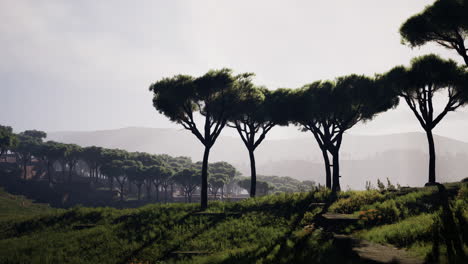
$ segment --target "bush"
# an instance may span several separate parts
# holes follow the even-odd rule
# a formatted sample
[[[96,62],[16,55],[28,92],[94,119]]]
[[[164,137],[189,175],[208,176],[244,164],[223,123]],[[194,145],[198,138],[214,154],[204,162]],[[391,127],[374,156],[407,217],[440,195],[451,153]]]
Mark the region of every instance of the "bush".
[[[375,190],[368,191],[350,191],[342,194],[342,197],[350,196],[349,197],[340,199],[336,202],[330,206],[330,211],[338,213],[352,213],[361,209],[362,206],[373,203],[377,201],[383,200],[384,196],[379,192]]]
[[[378,210],[374,209],[371,209],[367,210],[359,212],[359,218],[364,225],[367,226],[371,226],[378,225],[382,223],[382,215]]]
[[[358,235],[362,238],[375,242],[385,244],[392,244],[401,247],[409,247],[410,245],[419,241],[430,241],[432,234],[432,229],[434,222],[434,215],[430,214],[421,214],[421,215],[408,218],[397,223],[375,227],[367,231],[362,232]]]

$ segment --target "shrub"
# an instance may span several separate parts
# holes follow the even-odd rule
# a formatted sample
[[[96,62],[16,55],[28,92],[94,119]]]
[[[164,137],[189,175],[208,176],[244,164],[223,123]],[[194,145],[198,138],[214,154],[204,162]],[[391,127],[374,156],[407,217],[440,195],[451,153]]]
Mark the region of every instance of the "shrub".
[[[421,215],[408,218],[397,223],[375,227],[367,231],[362,232],[358,235],[363,238],[374,242],[386,244],[392,244],[401,247],[407,247],[419,241],[429,241],[432,237],[432,229],[435,219],[433,214],[421,214]]]
[[[387,223],[391,223],[399,220],[400,216],[400,211],[397,207],[396,202],[393,200],[388,200],[386,201],[376,205],[377,210],[381,213],[383,220],[383,222]]]
[[[381,179],[377,179],[377,186],[379,190],[379,191],[384,192],[385,190],[385,186],[383,182],[381,181],[379,180]]]
[[[359,213],[359,217],[364,225],[371,226],[388,223],[392,223],[400,219],[400,211],[397,206],[394,200],[389,200],[382,202],[378,202],[373,204],[373,208],[371,208],[364,210]]]
[[[467,202],[468,202],[468,184],[462,184],[458,192],[456,200],[461,200]]]
[[[387,176],[387,190],[390,191],[396,191],[396,188],[395,187],[391,182]]]
[[[372,226],[377,225],[382,223],[382,216],[380,212],[378,210],[374,209],[370,209],[368,210],[367,210],[359,212],[359,218],[364,225],[367,226]]]
[[[363,206],[367,204],[371,204],[384,198],[382,194],[374,190],[369,191],[353,191],[342,194],[345,196],[349,195],[349,197],[340,199],[336,202],[330,206],[330,211],[338,213],[352,213],[359,210]]]

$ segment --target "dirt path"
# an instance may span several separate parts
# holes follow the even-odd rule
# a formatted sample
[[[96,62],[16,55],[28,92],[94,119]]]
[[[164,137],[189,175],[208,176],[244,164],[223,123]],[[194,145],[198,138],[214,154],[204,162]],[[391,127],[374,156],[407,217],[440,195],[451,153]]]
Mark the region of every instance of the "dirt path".
[[[394,247],[373,243],[365,240],[358,239],[348,235],[343,235],[336,234],[334,237],[336,245],[348,245],[353,253],[359,257],[364,263],[389,263],[412,264],[423,264],[424,261],[409,255],[407,251],[402,249],[398,249]]]
[[[359,220],[352,215],[325,213],[322,217],[320,224],[325,230],[334,233],[334,245],[342,250],[343,254],[349,255],[350,259],[356,259],[360,263],[389,263],[412,264],[421,264],[425,262],[418,258],[412,256],[405,250],[396,248],[391,246],[378,244],[368,241],[356,238],[350,235],[341,234],[342,227],[356,222]]]

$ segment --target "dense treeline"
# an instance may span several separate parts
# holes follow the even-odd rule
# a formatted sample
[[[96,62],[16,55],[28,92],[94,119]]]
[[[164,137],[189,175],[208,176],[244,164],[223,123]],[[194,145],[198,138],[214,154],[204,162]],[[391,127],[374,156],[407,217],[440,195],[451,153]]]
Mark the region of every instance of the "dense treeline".
[[[26,179],[31,177],[46,178],[50,184],[61,183],[73,183],[73,177],[80,176],[90,177],[96,183],[106,182],[111,191],[117,188],[121,202],[125,199],[129,190],[135,185],[138,200],[142,200],[143,195],[146,200],[166,201],[172,197],[175,189],[185,196],[185,201],[191,201],[194,192],[199,190],[201,162],[193,163],[191,159],[186,157],[172,157],[168,155],[155,155],[139,152],[129,152],[119,149],[107,149],[95,146],[83,147],[73,144],[65,144],[52,141],[43,142],[46,137],[46,132],[34,130],[28,130],[15,135],[9,126],[0,126],[0,145],[1,153],[0,158],[4,158],[4,164],[8,164],[8,157],[13,158],[21,178]],[[225,191],[232,192],[235,187],[235,176],[239,174],[234,167],[226,162],[217,162],[210,165],[208,185],[210,192],[214,198],[223,197]],[[28,171],[28,167],[33,167],[34,172]]]
[[[335,80],[318,80],[297,89],[277,89],[272,91],[252,83],[253,73],[234,74],[230,69],[212,70],[199,77],[184,75],[178,75],[160,80],[151,85],[149,89],[153,94],[153,104],[157,111],[165,115],[172,121],[180,124],[195,135],[205,147],[201,178],[201,208],[207,208],[208,162],[210,149],[225,126],[235,127],[248,150],[251,166],[250,196],[256,196],[256,170],[254,152],[273,126],[292,124],[312,133],[322,151],[325,166],[326,186],[336,192],[340,190],[340,180],[339,153],[344,133],[358,123],[371,120],[378,114],[398,106],[401,98],[406,102],[427,134],[429,149],[429,169],[428,184],[436,184],[435,165],[435,149],[432,130],[447,114],[468,102],[468,73],[465,66],[459,66],[455,61],[442,59],[436,55],[431,54],[412,59],[410,67],[398,66],[386,73],[367,76],[353,74],[336,78]],[[439,0],[420,13],[407,20],[400,28],[403,43],[413,47],[422,45],[428,42],[435,42],[446,48],[453,49],[461,56],[468,66],[467,49],[464,42],[468,32],[468,3],[464,0]],[[434,110],[433,97],[444,90],[449,98],[444,108],[438,113]],[[198,128],[195,121],[200,115],[204,121],[203,127]]]
[[[368,76],[354,74],[338,77],[333,80],[317,80],[296,89],[283,88],[271,90],[253,83],[253,73],[235,74],[229,69],[212,70],[201,76],[178,75],[160,80],[152,84],[149,89],[153,94],[153,106],[161,113],[191,132],[204,146],[203,160],[199,164],[182,167],[174,165],[169,157],[127,152],[120,150],[105,150],[93,147],[85,148],[70,144],[65,145],[53,142],[42,143],[45,133],[33,130],[12,136],[11,128],[1,127],[0,154],[12,148],[23,171],[23,177],[27,176],[27,165],[34,156],[46,164],[49,180],[53,181],[50,169],[54,163],[60,163],[62,170],[61,180],[72,180],[74,169],[80,159],[88,163],[90,178],[106,177],[110,183],[118,186],[123,200],[125,183],[132,182],[137,186],[140,200],[143,186],[166,190],[175,179],[189,201],[193,193],[199,186],[202,209],[207,208],[208,192],[216,197],[233,176],[211,171],[208,163],[210,151],[223,129],[227,126],[236,129],[248,151],[251,167],[250,181],[242,184],[250,184],[249,195],[256,196],[257,185],[255,151],[274,126],[294,125],[303,131],[311,132],[323,154],[325,169],[325,185],[335,193],[340,191],[340,149],[344,134],[357,123],[370,121],[377,115],[395,107],[402,101],[408,105],[427,135],[429,154],[428,185],[436,184],[436,153],[432,131],[450,111],[454,111],[468,102],[468,60],[465,40],[468,33],[468,4],[466,0],[439,0],[418,14],[408,19],[400,28],[402,42],[412,47],[421,46],[428,42],[434,42],[446,48],[454,50],[464,59],[466,65],[461,66],[452,60],[447,60],[432,54],[414,58],[409,66],[397,66],[385,73]],[[434,105],[434,96],[441,93],[447,94],[446,104],[441,109]],[[262,183],[262,192],[268,192],[269,187]]]

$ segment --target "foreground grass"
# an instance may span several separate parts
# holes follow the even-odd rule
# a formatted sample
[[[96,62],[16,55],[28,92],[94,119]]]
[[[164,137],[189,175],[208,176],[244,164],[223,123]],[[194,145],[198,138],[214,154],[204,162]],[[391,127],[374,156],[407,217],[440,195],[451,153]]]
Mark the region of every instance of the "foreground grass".
[[[253,263],[301,263],[312,259],[319,260],[331,250],[330,238],[319,230],[311,231],[304,231],[304,214],[309,220],[317,211],[306,211],[311,201],[324,198],[310,193],[297,193],[295,194],[283,194],[247,200],[235,203],[212,203],[209,210],[203,214],[196,214],[198,205],[190,204],[149,205],[137,209],[89,208],[78,207],[65,211],[52,212],[25,220],[10,221],[3,225],[0,234],[0,263],[162,263]],[[189,251],[203,254],[190,257],[173,253],[177,251]],[[304,250],[297,251],[297,247]]]
[[[430,263],[466,263],[468,254],[468,184],[447,185],[447,202],[444,207],[444,198],[435,187],[423,188],[401,196],[392,195],[393,198],[361,206],[361,210],[375,210],[383,219],[379,221],[373,221],[371,225],[365,225],[371,221],[363,221],[364,228],[356,233],[358,237],[378,243],[389,244],[406,249],[412,254],[421,258]]]
[[[39,214],[53,213],[59,210],[52,208],[46,204],[41,204],[35,203],[28,199],[23,196],[13,195],[6,192],[0,187],[0,221],[3,221],[11,219],[15,219],[24,218],[32,216],[36,216]]]
[[[280,194],[235,202],[212,202],[207,211],[199,213],[197,204],[154,204],[135,209],[95,208],[76,207],[69,210],[58,210],[4,193],[0,196],[0,247],[0,263],[311,263],[352,263],[333,243],[332,235],[319,228],[303,228],[313,223],[320,209],[308,208],[311,202],[325,202],[329,197],[329,191],[319,191],[312,193]],[[407,249],[413,254],[432,262],[455,262],[448,256],[457,250],[453,242],[449,248],[446,241],[462,241],[463,250],[467,250],[468,188],[466,184],[447,185],[449,214],[441,207],[440,196],[436,187],[387,192],[369,191],[350,191],[340,193],[337,201],[330,206],[330,212],[347,213],[363,216],[358,224],[346,228],[355,236],[378,243],[388,244]],[[454,222],[448,224],[448,219]]]

